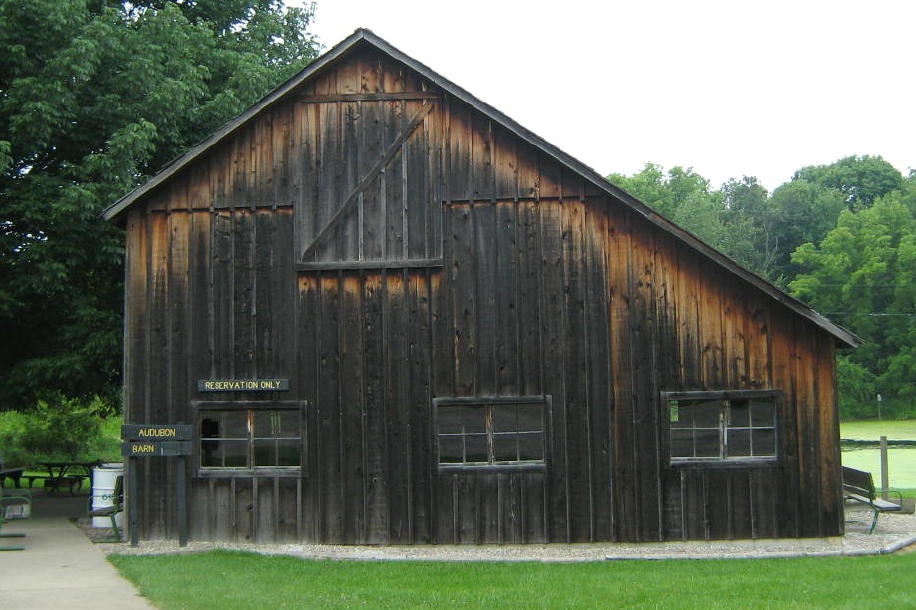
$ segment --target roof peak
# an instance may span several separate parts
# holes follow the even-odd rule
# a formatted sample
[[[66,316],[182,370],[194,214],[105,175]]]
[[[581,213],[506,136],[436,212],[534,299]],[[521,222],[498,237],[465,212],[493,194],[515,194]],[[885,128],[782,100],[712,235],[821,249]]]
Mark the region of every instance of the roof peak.
[[[103,218],[111,220],[185,167],[306,81],[345,54],[360,41],[364,40],[425,78],[449,95],[467,104],[557,162],[581,176],[646,220],[705,256],[713,262],[749,283],[830,333],[839,341],[853,348],[862,341],[849,331],[834,323],[756,274],[740,266],[728,257],[663,216],[635,197],[608,181],[594,170],[527,129],[506,115],[401,51],[367,28],[359,27],[350,35],[335,45],[294,76],[226,124],[208,138],[165,167],[145,184],[133,190],[104,210]]]

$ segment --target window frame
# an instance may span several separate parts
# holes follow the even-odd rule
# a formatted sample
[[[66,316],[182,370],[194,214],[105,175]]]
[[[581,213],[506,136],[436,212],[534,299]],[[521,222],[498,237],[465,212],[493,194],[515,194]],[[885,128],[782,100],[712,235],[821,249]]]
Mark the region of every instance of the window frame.
[[[525,395],[519,396],[442,397],[432,398],[432,408],[433,461],[439,473],[454,472],[493,472],[506,471],[515,472],[524,471],[543,472],[547,470],[550,445],[549,438],[552,409],[552,395]],[[488,463],[440,463],[439,408],[445,406],[463,406],[483,408],[498,405],[537,405],[541,407],[542,460],[493,463],[493,433],[492,426],[486,430]]]
[[[759,390],[717,390],[665,391],[660,393],[665,444],[664,445],[668,466],[675,468],[743,468],[770,467],[778,464],[782,453],[782,408],[784,397],[781,391],[773,389]],[[720,413],[719,424],[719,443],[720,455],[707,457],[672,457],[671,452],[671,437],[670,400],[752,400],[754,399],[770,399],[773,403],[774,454],[770,456],[726,456],[727,440],[723,440],[723,433],[729,426]]]
[[[194,432],[193,457],[198,478],[300,477],[307,471],[307,450],[305,443],[307,436],[306,401],[282,400],[278,401],[265,400],[261,401],[192,401],[192,409],[194,416]],[[298,466],[267,466],[257,467],[253,465],[252,432],[248,435],[250,467],[206,467],[201,465],[201,443],[200,426],[202,411],[246,411],[251,412],[259,410],[295,410],[299,416],[300,462]]]

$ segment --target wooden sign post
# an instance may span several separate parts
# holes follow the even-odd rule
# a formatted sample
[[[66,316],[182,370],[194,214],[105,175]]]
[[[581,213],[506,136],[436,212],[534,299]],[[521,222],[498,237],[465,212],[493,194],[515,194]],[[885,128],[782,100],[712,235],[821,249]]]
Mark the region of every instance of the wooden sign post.
[[[131,546],[138,547],[139,537],[139,500],[138,495],[139,489],[136,464],[137,458],[160,457],[176,457],[176,482],[177,510],[180,546],[186,546],[188,537],[186,476],[186,456],[192,453],[193,426],[185,424],[170,425],[150,424],[127,424],[122,426],[122,455],[128,459],[129,501],[129,525]]]

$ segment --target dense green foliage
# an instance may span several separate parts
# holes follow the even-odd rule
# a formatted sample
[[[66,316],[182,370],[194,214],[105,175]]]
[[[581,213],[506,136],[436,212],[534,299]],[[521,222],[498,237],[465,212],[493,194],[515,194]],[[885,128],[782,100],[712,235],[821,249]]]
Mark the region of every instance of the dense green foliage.
[[[838,369],[841,414],[845,417],[871,417],[877,414],[879,393],[884,415],[900,417],[916,414],[916,189],[916,177],[907,178],[880,157],[848,157],[828,165],[806,167],[797,171],[792,179],[769,194],[751,177],[728,181],[720,190],[711,189],[708,181],[689,169],[674,167],[667,172],[652,163],[633,176],[612,175],[608,178],[751,270],[763,276],[857,334],[865,341],[861,347],[839,356]]]
[[[58,393],[87,400],[99,394],[115,405],[121,360],[122,236],[118,228],[98,218],[101,210],[308,63],[317,54],[317,44],[307,32],[314,7],[285,9],[282,0],[117,1],[113,0],[0,0],[0,307],[0,409],[30,408],[38,399]]]
[[[100,415],[109,412],[110,408],[102,398],[95,397],[87,401],[71,399],[57,395],[46,400],[39,400],[37,406],[28,411],[0,411],[0,457],[6,466],[33,466],[43,461],[92,461],[99,459],[106,461],[120,461],[120,430],[121,418],[116,416],[104,418]]]
[[[249,553],[221,551],[206,553],[159,556],[110,555],[109,560],[159,608],[220,608],[224,610],[254,608],[498,608],[502,609],[655,607],[674,608],[872,608],[877,601],[886,606],[909,606],[913,601],[908,579],[916,564],[916,554],[897,556],[844,557],[718,561],[626,561],[581,563],[441,562],[396,561],[392,562],[317,561]]]

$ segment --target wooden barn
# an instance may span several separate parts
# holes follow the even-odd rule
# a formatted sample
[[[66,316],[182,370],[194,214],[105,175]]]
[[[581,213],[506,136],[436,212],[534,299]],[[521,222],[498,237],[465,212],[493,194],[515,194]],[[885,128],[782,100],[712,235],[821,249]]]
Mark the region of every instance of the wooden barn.
[[[300,73],[104,212],[126,228],[125,415],[127,423],[193,425],[193,448],[185,469],[191,539],[390,544],[577,542],[833,536],[843,532],[834,350],[857,345],[857,338],[692,236],[585,166],[367,30],[358,30]],[[177,524],[175,458],[136,460],[141,538],[175,537]]]

